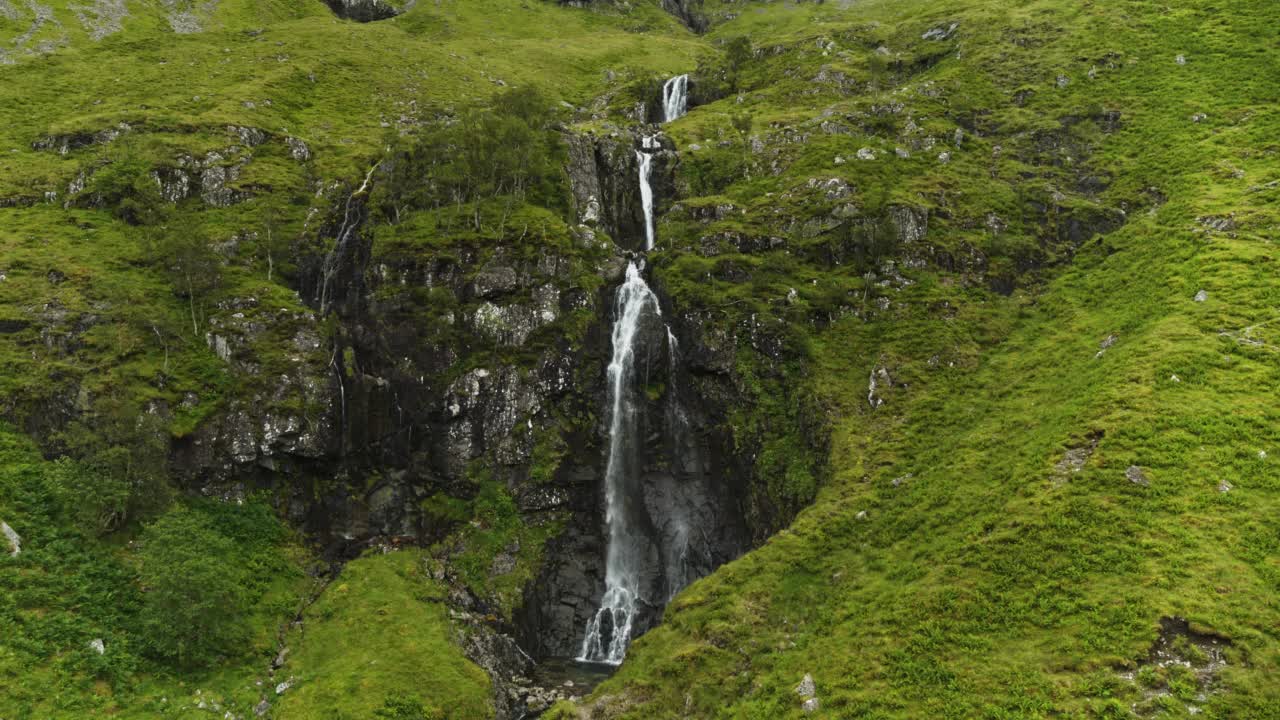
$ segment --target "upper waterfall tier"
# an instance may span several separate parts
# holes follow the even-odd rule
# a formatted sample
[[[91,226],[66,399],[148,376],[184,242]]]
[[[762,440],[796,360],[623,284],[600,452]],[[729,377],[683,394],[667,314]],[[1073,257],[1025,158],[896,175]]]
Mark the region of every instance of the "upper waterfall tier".
[[[665,81],[663,88],[663,122],[670,122],[683,116],[687,110],[687,100],[688,74],[682,74]]]

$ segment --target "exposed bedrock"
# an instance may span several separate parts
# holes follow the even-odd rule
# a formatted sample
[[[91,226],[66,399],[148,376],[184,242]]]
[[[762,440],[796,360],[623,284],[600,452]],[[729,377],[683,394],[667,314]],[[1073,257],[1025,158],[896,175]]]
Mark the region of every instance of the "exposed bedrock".
[[[412,8],[414,0],[402,3],[394,3],[383,0],[325,0],[326,5],[337,15],[342,18],[364,23],[390,19]]]
[[[654,196],[654,212],[659,218],[669,209],[675,198],[675,177],[679,158],[671,141],[655,131],[652,135],[629,129],[611,128],[598,135],[572,135],[568,137],[569,160],[567,168],[571,183],[575,211],[580,221],[599,225],[619,246],[627,250],[643,250],[645,222],[639,186],[639,161],[635,152],[643,147],[643,137],[653,137],[658,146],[647,152],[652,156],[650,178]]]

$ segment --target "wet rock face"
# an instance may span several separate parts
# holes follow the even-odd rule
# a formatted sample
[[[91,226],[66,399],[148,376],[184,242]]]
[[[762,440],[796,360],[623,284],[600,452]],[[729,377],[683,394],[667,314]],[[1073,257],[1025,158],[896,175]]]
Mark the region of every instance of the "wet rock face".
[[[596,609],[604,585],[606,536],[599,504],[599,469],[593,466],[578,466],[565,473],[564,484],[567,489],[572,516],[564,531],[548,545],[542,571],[534,586],[528,589],[521,613],[519,638],[523,647],[536,657],[573,657],[580,652],[585,625]]]
[[[431,515],[429,500],[443,496],[466,503],[477,494],[477,476],[510,492],[525,524],[563,527],[545,546],[540,567],[511,623],[513,634],[534,657],[578,655],[587,620],[597,609],[604,590],[607,533],[602,482],[608,437],[608,399],[604,379],[610,351],[613,295],[627,260],[603,233],[639,244],[644,235],[636,154],[642,134],[619,131],[604,137],[570,138],[570,171],[577,208],[584,221],[562,247],[512,240],[495,245],[459,245],[440,252],[373,244],[370,214],[355,186],[333,191],[328,218],[318,218],[316,242],[298,244],[296,285],[312,312],[287,314],[244,297],[218,309],[205,329],[207,345],[240,376],[270,378],[181,441],[173,460],[199,492],[231,497],[261,487],[275,488],[291,520],[339,556],[350,556],[380,537],[427,543],[449,536],[457,521]],[[663,322],[648,323],[640,343],[648,350],[633,391],[642,408],[634,511],[642,518],[648,557],[637,635],[654,625],[674,592],[745,551],[760,536],[749,524],[744,500],[752,472],[749,452],[737,452],[726,417],[744,395],[731,378],[736,339],[702,332],[698,317],[681,317],[665,298]],[[674,196],[675,153],[666,139],[658,139],[651,177],[659,215]],[[778,353],[768,334],[748,327],[740,339],[762,353]],[[493,559],[494,572],[511,572],[516,553],[505,551]],[[488,644],[469,648],[482,660],[510,653]],[[495,662],[490,673],[499,678],[511,663]]]
[[[238,377],[263,379],[250,385],[243,396],[231,400],[225,409],[175,444],[172,467],[184,474],[188,483],[204,493],[225,496],[239,494],[265,477],[288,478],[332,457],[336,451],[336,419],[341,409],[329,362],[329,349],[323,340],[319,319],[314,313],[263,306],[255,297],[234,297],[220,303],[211,314],[203,335],[208,348]],[[163,408],[165,412],[194,407],[206,400],[191,392],[175,408]]]
[[[620,246],[629,250],[641,250],[645,235],[645,224],[639,184],[639,167],[636,152],[642,145],[642,135],[634,131],[614,128],[602,135],[571,135],[566,138],[569,151],[568,169],[575,210],[581,222],[598,225]],[[650,179],[654,194],[655,216],[662,216],[675,196],[675,174],[678,163],[678,156],[670,140],[654,131],[659,147],[648,151],[653,155]]]
[[[709,29],[709,23],[702,11],[702,0],[662,0],[662,7],[678,18],[688,27],[695,32],[701,33]]]
[[[638,466],[630,496],[635,500],[624,508],[643,537],[632,538],[642,546],[643,567],[640,574],[640,610],[632,625],[633,638],[656,625],[667,602],[682,588],[744,552],[751,542],[743,499],[751,468],[735,450],[725,419],[726,407],[702,392],[703,385],[692,376],[686,360],[686,346],[696,357],[706,354],[695,348],[693,338],[671,342],[667,324],[656,321],[643,323],[636,346],[640,351],[633,397],[641,398],[636,436],[640,441]],[[542,657],[574,656],[580,653],[586,624],[597,609],[605,589],[605,554],[608,532],[605,522],[602,471],[607,443],[608,397],[599,393],[600,466],[578,468],[564,478],[574,489],[574,517],[565,532],[549,547],[543,573],[526,598],[521,639],[534,655]],[[675,333],[681,330],[678,321],[670,326]]]
[[[329,315],[336,331],[325,342],[322,372],[328,401],[319,453],[312,456],[310,443],[284,458],[256,459],[262,481],[282,484],[293,495],[290,516],[340,553],[353,552],[372,538],[394,534],[430,542],[454,530],[449,521],[432,517],[422,504],[438,494],[465,502],[477,493],[477,476],[504,486],[531,520],[565,513],[572,493],[544,476],[533,483],[535,450],[540,442],[567,457],[587,456],[593,464],[600,453],[579,448],[597,441],[576,431],[565,415],[591,416],[585,409],[598,390],[599,362],[592,343],[565,329],[563,320],[593,314],[597,295],[577,285],[583,277],[609,277],[612,260],[597,242],[556,249],[541,244],[505,242],[495,247],[462,245],[440,253],[371,248],[368,213],[351,187],[334,192],[329,218],[319,223],[320,251],[298,258],[300,291],[321,317]],[[210,348],[234,359],[241,344],[229,327],[211,329]]]

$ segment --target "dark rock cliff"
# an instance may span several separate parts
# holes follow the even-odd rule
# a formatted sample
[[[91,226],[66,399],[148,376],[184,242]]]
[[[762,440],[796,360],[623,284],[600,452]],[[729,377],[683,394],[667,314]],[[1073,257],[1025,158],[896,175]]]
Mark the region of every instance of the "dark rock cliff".
[[[441,503],[470,501],[488,481],[505,489],[528,527],[556,527],[543,548],[516,548],[508,561],[495,557],[490,574],[507,573],[527,556],[534,562],[521,601],[508,608],[500,597],[467,594],[466,611],[503,617],[503,627],[534,657],[577,655],[586,623],[604,592],[605,519],[602,481],[610,411],[604,384],[616,290],[627,255],[644,243],[636,152],[646,131],[615,129],[604,135],[568,137],[567,169],[576,215],[566,243],[514,237],[497,243],[424,247],[419,241],[386,241],[365,206],[376,171],[361,188],[334,191],[331,211],[312,236],[298,243],[298,291],[316,312],[300,319],[290,341],[306,349],[293,375],[281,376],[272,392],[308,398],[296,413],[277,416],[250,399],[197,430],[178,449],[179,463],[204,493],[232,494],[256,487],[271,488],[291,517],[338,556],[349,556],[379,538],[394,537],[428,543],[444,540],[459,529],[460,519],[438,511]],[[731,373],[734,350],[707,345],[697,315],[684,315],[664,293],[663,320],[646,326],[640,345],[649,351],[634,390],[643,399],[639,513],[650,545],[645,609],[637,623],[639,633],[654,625],[673,592],[745,551],[779,522],[753,501],[751,440],[736,435],[729,416],[747,400]],[[227,361],[251,369],[255,336],[228,313],[215,323],[210,342]],[[677,154],[660,134],[651,177],[658,215],[674,201]],[[521,694],[500,676],[522,674],[486,656],[504,697]],[[444,564],[467,544],[445,542]]]

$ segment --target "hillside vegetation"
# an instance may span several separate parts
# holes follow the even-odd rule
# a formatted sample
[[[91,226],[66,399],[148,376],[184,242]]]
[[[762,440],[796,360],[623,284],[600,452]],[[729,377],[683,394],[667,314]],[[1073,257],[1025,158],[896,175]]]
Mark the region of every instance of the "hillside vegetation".
[[[321,497],[341,481],[373,487],[380,478],[326,478],[293,494],[187,493],[180,460],[210,424],[245,407],[324,425],[310,372],[354,375],[325,296],[304,287],[310,258],[339,253],[335,211],[367,197],[377,220],[370,251],[382,263],[563,252],[574,288],[589,296],[609,281],[591,269],[612,246],[580,244],[557,170],[563,150],[544,130],[606,138],[631,125],[664,77],[693,72],[690,114],[661,128],[679,153],[671,196],[662,198],[652,281],[677,316],[729,350],[727,375],[749,401],[731,412],[733,438],[762,438],[749,459],[768,505],[802,510],[791,525],[674,597],[660,625],[635,641],[621,670],[583,701],[556,704],[553,718],[1131,718],[1280,718],[1280,324],[1275,241],[1280,234],[1279,6],[1267,0],[1091,0],[731,0],[556,3],[542,0],[423,0],[378,23],[341,20],[323,2],[0,2],[0,417],[0,517],[23,538],[20,555],[0,554],[0,717],[481,718],[494,712],[492,680],[462,650],[470,631],[453,613],[460,587],[487,601],[487,623],[506,630],[560,521],[525,523],[503,483],[469,465],[466,499],[439,492],[420,504],[440,529],[417,550],[378,545],[334,574],[279,516],[295,496]],[[165,625],[185,597],[159,565],[187,563],[237,609],[193,646]],[[452,300],[416,286],[378,295],[405,326],[455,339]],[[550,329],[579,350],[597,320],[585,308]],[[566,447],[537,436],[535,480],[555,473]],[[205,537],[210,552],[158,551],[157,537]],[[526,362],[533,351],[483,351],[490,367]],[[541,103],[528,127],[502,123],[521,102]],[[489,569],[512,546],[514,571],[495,579]],[[227,327],[252,328],[227,352]],[[476,180],[481,160],[499,175]]]
[[[931,252],[944,247],[959,269],[981,256],[989,289],[975,286],[970,273],[906,268],[873,278],[881,304],[861,303],[858,275],[842,268],[787,267],[793,258],[673,258],[663,275],[712,307],[723,292],[786,316],[826,314],[834,286],[849,285],[844,303],[805,335],[815,368],[813,383],[832,420],[831,481],[788,530],[680,595],[661,626],[639,640],[620,673],[597,692],[597,712],[609,717],[801,717],[807,695],[795,692],[807,673],[813,678],[822,717],[1280,717],[1277,684],[1277,485],[1276,346],[1269,328],[1276,319],[1277,113],[1264,79],[1277,70],[1273,44],[1263,29],[1277,12],[1265,3],[1095,3],[867,2],[795,5],[775,3],[715,4],[740,16],[715,28],[711,40],[747,35],[767,55],[745,71],[742,97],[699,108],[671,130],[687,147],[747,107],[761,136],[806,119],[812,135],[792,150],[786,173],[769,172],[755,151],[740,155],[752,178],[715,187],[718,196],[746,208],[744,223],[770,214],[805,175],[843,178],[867,201],[927,206]],[[1172,632],[1189,664],[1184,667],[1154,653],[1167,618],[1186,618],[1194,630],[1221,638],[1221,665]],[[1079,243],[1059,230],[1074,209],[1092,204],[1121,209],[1124,225]],[[811,79],[837,70],[882,88],[848,98]],[[746,282],[705,283],[730,261],[750,268]],[[820,118],[861,123],[849,136],[821,137]],[[928,31],[955,32],[940,52]],[[860,146],[873,149],[875,160],[853,159]],[[923,151],[920,133],[939,139]]]

